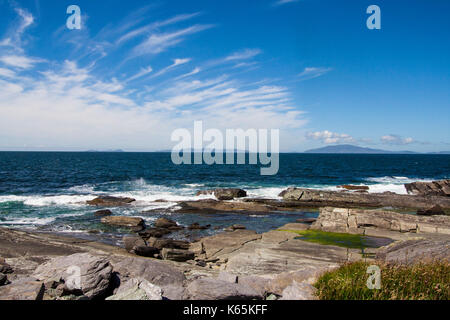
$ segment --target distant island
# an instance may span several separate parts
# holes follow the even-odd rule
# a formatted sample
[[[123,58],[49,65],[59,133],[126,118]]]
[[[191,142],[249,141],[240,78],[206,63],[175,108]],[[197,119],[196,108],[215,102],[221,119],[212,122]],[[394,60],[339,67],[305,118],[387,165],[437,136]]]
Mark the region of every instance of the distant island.
[[[379,149],[375,149],[356,146],[352,145],[344,144],[342,145],[337,145],[322,147],[323,148],[312,149],[304,151],[304,153],[325,153],[346,154],[422,154],[422,153],[410,151],[391,151]],[[425,154],[450,154],[450,151],[442,151],[440,152],[431,152]]]

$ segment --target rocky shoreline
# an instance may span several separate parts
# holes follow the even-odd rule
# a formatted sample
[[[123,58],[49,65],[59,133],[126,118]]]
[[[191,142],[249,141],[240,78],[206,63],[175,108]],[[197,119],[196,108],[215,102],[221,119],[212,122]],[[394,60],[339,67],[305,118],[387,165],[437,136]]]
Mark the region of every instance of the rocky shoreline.
[[[297,211],[301,208],[314,208],[320,212],[318,218],[293,221],[277,229],[259,234],[240,225],[233,225],[210,236],[192,241],[173,240],[170,236],[184,228],[175,221],[165,218],[157,219],[152,226],[146,226],[142,218],[115,216],[107,208],[131,205],[135,199],[105,196],[90,200],[88,204],[102,208],[98,212],[102,223],[115,227],[127,227],[131,232],[123,238],[123,248],[92,241],[46,233],[0,228],[0,300],[80,300],[85,299],[132,300],[279,299],[315,299],[313,284],[322,273],[336,268],[346,262],[375,259],[391,263],[409,263],[437,259],[450,263],[450,201],[449,182],[444,181],[409,186],[412,195],[380,194],[368,194],[366,189],[358,186],[343,186],[343,192],[323,191],[298,188],[289,188],[280,194],[281,199],[247,199],[245,190],[237,189],[202,190],[200,194],[213,194],[217,199],[178,202],[176,208],[166,209],[179,213],[200,213],[213,214],[223,212],[242,214]],[[348,234],[389,239],[390,245],[363,249],[308,241],[298,235],[313,232]],[[212,226],[193,223],[186,230],[208,229]],[[418,214],[404,213],[414,211]]]

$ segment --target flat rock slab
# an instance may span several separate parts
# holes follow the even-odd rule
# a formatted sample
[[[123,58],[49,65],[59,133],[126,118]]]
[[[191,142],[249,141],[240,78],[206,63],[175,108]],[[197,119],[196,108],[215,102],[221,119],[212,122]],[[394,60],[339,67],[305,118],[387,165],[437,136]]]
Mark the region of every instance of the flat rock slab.
[[[132,278],[144,279],[153,284],[162,287],[175,284],[182,286],[186,278],[183,273],[169,264],[155,259],[134,257],[114,257],[112,261],[114,271],[119,274],[121,281],[125,281]]]
[[[411,264],[436,260],[450,262],[450,237],[446,240],[437,241],[435,240],[420,239],[414,240],[398,241],[380,249],[377,253],[377,259],[379,259],[389,263],[394,263]]]
[[[234,251],[240,248],[245,244],[256,240],[261,239],[262,236],[253,231],[249,230],[243,230],[239,229],[232,232],[225,232],[209,237],[203,238],[198,242],[191,244],[190,251],[194,252],[198,254],[205,254],[205,259],[220,258],[221,256],[225,256]]]
[[[32,278],[25,278],[15,281],[8,285],[0,287],[0,300],[42,300],[45,290],[43,282],[39,282]]]
[[[255,290],[249,286],[243,284],[233,283],[217,279],[209,278],[193,280],[186,288],[185,299],[194,300],[241,300],[262,299],[263,297]]]

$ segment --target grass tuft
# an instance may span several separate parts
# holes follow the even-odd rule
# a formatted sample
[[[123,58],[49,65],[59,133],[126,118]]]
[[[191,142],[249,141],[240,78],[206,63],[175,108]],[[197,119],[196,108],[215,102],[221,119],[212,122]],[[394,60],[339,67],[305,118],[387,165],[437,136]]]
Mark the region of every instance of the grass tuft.
[[[449,300],[450,296],[450,264],[445,262],[422,263],[413,265],[388,265],[379,262],[375,263],[360,262],[346,263],[336,270],[324,273],[317,281],[314,285],[317,289],[318,298],[322,300]],[[373,264],[378,265],[381,270],[381,289],[369,289],[366,284],[370,274],[366,273],[368,267]]]

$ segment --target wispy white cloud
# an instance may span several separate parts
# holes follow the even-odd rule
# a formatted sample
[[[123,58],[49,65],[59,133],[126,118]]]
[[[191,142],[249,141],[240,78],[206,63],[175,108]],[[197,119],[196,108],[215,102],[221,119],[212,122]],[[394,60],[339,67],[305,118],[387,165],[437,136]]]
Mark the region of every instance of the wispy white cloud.
[[[299,79],[304,80],[316,78],[321,76],[331,71],[332,70],[331,68],[315,67],[307,67],[298,75]]]
[[[394,145],[404,145],[416,143],[418,142],[413,139],[414,138],[408,137],[404,138],[398,135],[392,134],[388,135],[386,135],[381,137],[381,139],[380,139],[382,143]]]
[[[141,68],[141,70],[136,74],[132,76],[127,79],[128,82],[142,77],[152,72],[153,70],[154,69],[150,66],[146,68]]]
[[[327,130],[323,131],[311,132],[306,133],[306,138],[313,140],[317,140],[323,142],[321,143],[330,144],[354,143],[355,139],[351,136],[347,134],[343,134],[331,132]]]
[[[150,35],[147,39],[135,47],[132,51],[132,56],[134,57],[143,55],[148,54],[157,54],[162,52],[176,45],[185,40],[187,35],[194,34],[208,29],[213,27],[213,25],[195,25],[186,28],[171,32],[161,33],[154,33]]]
[[[177,77],[176,80],[177,80],[188,77],[195,75],[201,72],[201,69],[198,67],[195,68],[195,69],[190,72],[183,74]]]
[[[244,49],[246,50],[239,51],[232,54],[226,57],[225,60],[226,61],[244,60],[252,58],[262,53],[263,52],[259,49]]]
[[[201,13],[197,12],[198,13],[187,14],[183,14],[177,15],[171,18],[161,21],[154,22],[128,32],[120,37],[117,41],[117,44],[121,44],[124,42],[145,34],[162,27],[167,26],[191,19],[199,15]]]
[[[11,78],[15,77],[16,73],[12,70],[4,68],[0,68],[0,76],[7,77],[7,78]]]
[[[13,67],[24,69],[28,69],[35,65],[37,63],[45,61],[43,59],[33,58],[25,56],[13,55],[5,55],[0,57],[0,62],[1,62],[6,65]]]
[[[279,0],[273,3],[274,6],[278,6],[290,3],[298,2],[300,0]]]

